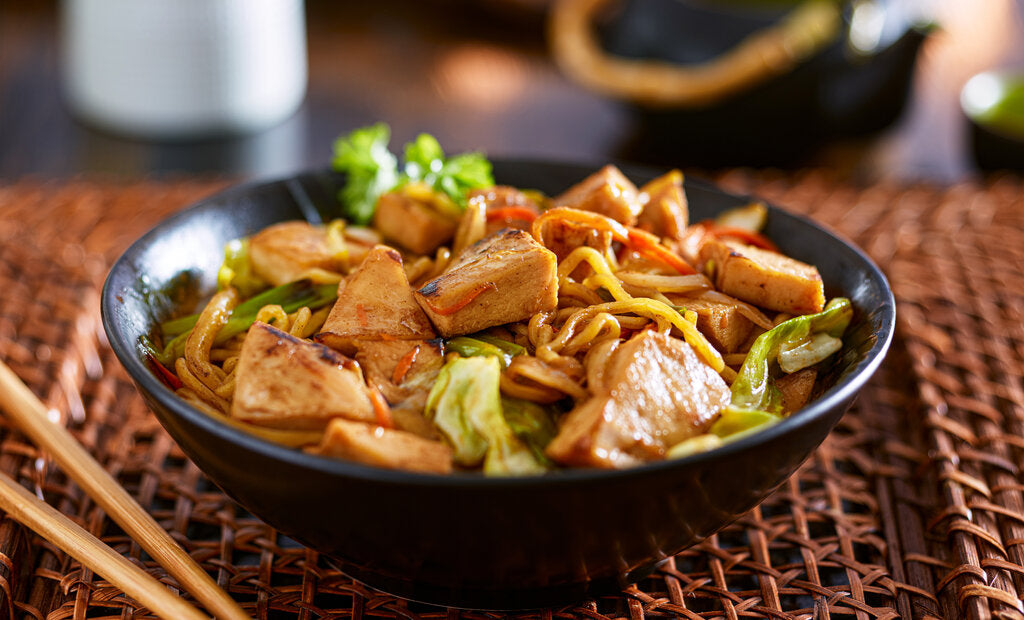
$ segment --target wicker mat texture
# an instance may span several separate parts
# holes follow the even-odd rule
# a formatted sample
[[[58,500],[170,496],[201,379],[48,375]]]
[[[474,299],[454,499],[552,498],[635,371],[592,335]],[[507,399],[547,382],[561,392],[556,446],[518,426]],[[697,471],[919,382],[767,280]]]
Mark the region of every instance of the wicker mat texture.
[[[825,223],[865,249],[890,277],[898,302],[898,332],[887,362],[834,432],[801,469],[766,502],[712,538],[666,562],[653,576],[617,595],[513,617],[544,619],[664,618],[1015,618],[1021,615],[1024,580],[1024,182],[1008,177],[949,188],[896,185],[859,187],[838,182],[819,171],[792,173],[730,171],[715,176],[729,190],[750,192]],[[104,342],[98,316],[98,292],[109,265],[128,244],[164,216],[223,186],[223,182],[188,180],[130,183],[84,180],[43,183],[29,180],[0,188],[0,355],[50,406],[62,412],[75,434],[236,600],[257,618],[492,618],[496,614],[442,609],[409,603],[353,583],[312,552],[279,535],[226,498],[188,461],[155,421]],[[121,592],[12,521],[0,517],[0,618],[150,618]],[[167,583],[174,583],[30,444],[0,421],[0,468],[43,493],[49,502]]]

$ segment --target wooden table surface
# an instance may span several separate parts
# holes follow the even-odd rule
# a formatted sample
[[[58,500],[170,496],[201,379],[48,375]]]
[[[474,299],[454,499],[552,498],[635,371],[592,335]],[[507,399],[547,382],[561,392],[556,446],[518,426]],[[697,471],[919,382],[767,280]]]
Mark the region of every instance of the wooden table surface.
[[[384,119],[392,125],[395,142],[402,143],[422,131],[434,133],[449,150],[481,149],[494,156],[520,156],[595,161],[636,157],[622,149],[631,133],[631,114],[617,103],[594,94],[567,80],[551,61],[544,35],[544,0],[491,0],[475,2],[455,0],[378,0],[372,3],[307,2],[310,78],[305,104],[294,117],[267,132],[243,138],[187,143],[164,143],[125,139],[76,122],[62,102],[58,3],[51,1],[0,4],[0,180],[32,176],[47,178],[97,172],[130,178],[162,173],[194,172],[250,176],[278,175],[327,162],[334,137],[355,127]],[[1010,0],[906,0],[915,5],[928,4],[944,27],[928,39],[920,56],[910,104],[896,125],[872,139],[831,145],[797,165],[834,168],[868,183],[884,178],[956,181],[974,174],[956,96],[966,78],[977,71],[1014,62],[1022,53],[1021,3]],[[667,162],[663,165],[701,166],[701,162]]]

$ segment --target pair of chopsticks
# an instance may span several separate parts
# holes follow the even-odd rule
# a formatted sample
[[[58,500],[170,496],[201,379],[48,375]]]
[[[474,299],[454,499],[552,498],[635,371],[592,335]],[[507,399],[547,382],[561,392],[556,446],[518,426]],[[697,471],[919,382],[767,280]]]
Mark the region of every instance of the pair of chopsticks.
[[[0,360],[0,409],[4,410],[16,427],[53,458],[67,475],[73,480],[131,537],[217,618],[234,620],[251,618],[242,609],[167,533],[110,475],[63,426],[51,420],[46,408],[8,366]],[[141,569],[9,477],[0,473],[0,510],[37,533],[116,586],[158,615],[169,620],[207,618],[204,614]]]

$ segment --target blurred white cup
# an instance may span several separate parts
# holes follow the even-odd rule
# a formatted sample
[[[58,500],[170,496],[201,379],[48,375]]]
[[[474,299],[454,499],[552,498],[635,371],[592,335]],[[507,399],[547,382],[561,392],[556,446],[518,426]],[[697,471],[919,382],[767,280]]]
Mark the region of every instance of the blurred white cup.
[[[116,131],[143,137],[186,139],[255,132],[273,126],[293,114],[303,102],[307,81],[307,63],[304,6],[302,0],[64,0],[63,11],[64,94],[73,113],[91,123]]]

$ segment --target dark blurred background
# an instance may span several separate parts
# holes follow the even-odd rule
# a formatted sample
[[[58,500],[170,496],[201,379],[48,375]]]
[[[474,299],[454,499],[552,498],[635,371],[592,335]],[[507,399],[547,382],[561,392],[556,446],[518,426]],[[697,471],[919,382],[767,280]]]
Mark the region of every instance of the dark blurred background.
[[[831,103],[814,81],[839,71],[827,63],[804,71],[803,84],[812,84],[814,111],[792,106],[793,118],[759,119],[749,102],[690,109],[649,110],[593,92],[566,77],[552,59],[548,30],[550,3],[544,0],[376,0],[372,2],[306,1],[305,8],[309,82],[301,107],[280,124],[244,135],[142,138],[98,127],[71,114],[64,92],[67,42],[63,36],[60,2],[0,1],[0,181],[91,174],[131,177],[188,173],[240,176],[275,176],[328,163],[335,136],[381,119],[391,125],[396,146],[424,131],[435,134],[448,151],[483,150],[491,155],[584,161],[627,160],[686,167],[753,165],[830,167],[842,175],[868,182],[884,179],[954,182],[976,174],[968,125],[959,108],[959,91],[972,74],[992,68],[1022,66],[1024,2],[1012,0],[908,0],[904,2],[846,3],[844,19],[859,5],[869,5],[865,19],[878,21],[878,10],[898,10],[916,39],[903,41],[903,47],[878,79],[863,71],[874,59],[863,53],[850,61],[849,41],[835,44],[833,53],[856,77],[833,88]],[[673,38],[674,17],[660,18],[658,3],[632,2],[600,20],[601,41],[626,55],[647,53],[633,45],[644,36]],[[812,126],[809,115],[828,113],[873,88],[881,98],[860,106],[873,115],[868,123],[848,115]],[[727,137],[704,149],[702,142],[753,119],[752,129],[741,129],[749,144]],[[786,85],[747,98],[763,102],[802,90]]]

